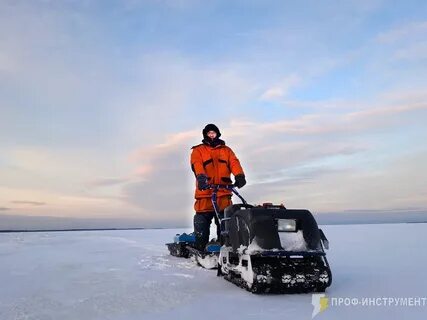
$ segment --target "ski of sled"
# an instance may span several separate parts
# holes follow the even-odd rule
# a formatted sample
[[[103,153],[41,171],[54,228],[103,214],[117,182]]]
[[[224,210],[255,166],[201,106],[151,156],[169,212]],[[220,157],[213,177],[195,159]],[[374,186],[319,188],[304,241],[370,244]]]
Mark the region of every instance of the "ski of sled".
[[[170,254],[177,257],[190,258],[197,262],[197,264],[207,269],[216,269],[218,265],[218,258],[220,246],[217,244],[211,244],[207,246],[206,251],[201,251],[195,248],[194,245],[195,239],[193,234],[185,234],[177,235],[176,236],[173,243],[168,243],[166,244],[169,250]]]

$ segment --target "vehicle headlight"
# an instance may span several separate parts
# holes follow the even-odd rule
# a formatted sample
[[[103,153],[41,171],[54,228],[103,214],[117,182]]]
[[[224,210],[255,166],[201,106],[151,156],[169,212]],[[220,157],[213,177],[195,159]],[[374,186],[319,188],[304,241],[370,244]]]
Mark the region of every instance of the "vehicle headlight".
[[[296,224],[296,220],[292,219],[278,219],[278,231],[281,232],[295,232],[297,231]]]

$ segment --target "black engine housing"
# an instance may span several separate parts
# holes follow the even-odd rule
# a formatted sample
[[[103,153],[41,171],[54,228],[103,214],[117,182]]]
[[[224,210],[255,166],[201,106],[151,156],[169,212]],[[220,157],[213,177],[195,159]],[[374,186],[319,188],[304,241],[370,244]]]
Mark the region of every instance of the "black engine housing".
[[[258,206],[253,206],[245,204],[235,204],[226,208],[224,212],[224,221],[222,228],[223,241],[226,246],[231,246],[235,253],[241,245],[245,247],[249,245],[255,237],[258,245],[263,249],[269,250],[274,249],[283,250],[280,242],[277,219],[292,219],[296,221],[297,230],[301,230],[305,241],[309,250],[321,250],[321,235],[316,221],[310,211],[303,209],[287,209],[283,206],[268,205]]]

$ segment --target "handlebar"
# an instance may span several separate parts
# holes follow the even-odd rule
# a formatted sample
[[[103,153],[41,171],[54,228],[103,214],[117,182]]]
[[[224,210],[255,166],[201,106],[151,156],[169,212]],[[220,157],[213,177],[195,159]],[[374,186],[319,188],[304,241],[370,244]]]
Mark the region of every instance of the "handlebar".
[[[245,206],[247,204],[246,200],[242,197],[236,189],[236,186],[233,184],[209,184],[207,189],[213,189],[211,200],[216,214],[220,222],[221,220],[219,214],[219,208],[217,202],[217,192],[221,189],[229,190],[237,196],[242,202]]]
[[[220,189],[233,190],[233,188],[237,187],[234,184],[208,184],[207,190],[208,189],[215,189],[213,190],[218,189],[216,190]]]

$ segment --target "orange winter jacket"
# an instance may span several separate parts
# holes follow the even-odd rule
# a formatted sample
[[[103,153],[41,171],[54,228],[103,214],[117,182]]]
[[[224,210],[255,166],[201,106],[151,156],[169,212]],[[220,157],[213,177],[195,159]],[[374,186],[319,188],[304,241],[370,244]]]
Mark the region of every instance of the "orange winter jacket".
[[[244,174],[244,173],[239,160],[234,153],[231,148],[223,144],[218,145],[214,147],[206,144],[201,144],[192,147],[191,160],[191,168],[195,175],[204,174],[208,176],[208,183],[219,184],[231,184],[232,182],[230,176],[231,172],[235,176],[239,174]],[[212,190],[199,190],[196,182],[195,198],[198,199],[211,197]],[[218,191],[218,197],[231,194],[231,191],[222,189]]]

